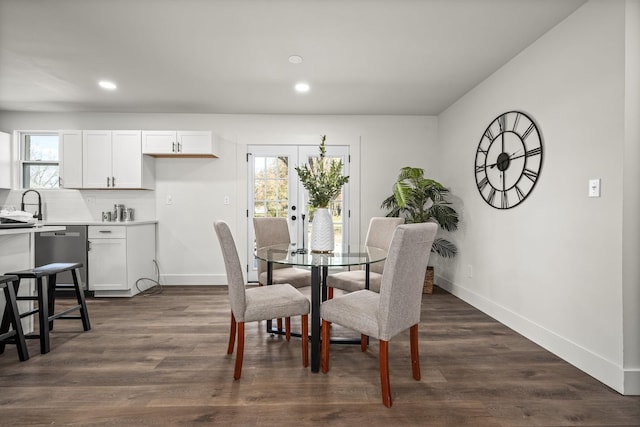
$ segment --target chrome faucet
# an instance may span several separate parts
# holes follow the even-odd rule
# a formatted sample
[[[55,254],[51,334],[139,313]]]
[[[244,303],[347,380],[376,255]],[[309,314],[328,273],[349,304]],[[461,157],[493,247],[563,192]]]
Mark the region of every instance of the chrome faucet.
[[[22,195],[21,206],[21,210],[24,211],[25,209],[25,204],[24,199],[26,194],[30,192],[34,192],[37,194],[38,198],[38,209],[36,213],[34,213],[33,217],[39,219],[37,220],[42,220],[42,207],[41,196],[39,192],[35,190],[31,189],[25,191]],[[27,205],[31,205],[33,204],[29,204]]]

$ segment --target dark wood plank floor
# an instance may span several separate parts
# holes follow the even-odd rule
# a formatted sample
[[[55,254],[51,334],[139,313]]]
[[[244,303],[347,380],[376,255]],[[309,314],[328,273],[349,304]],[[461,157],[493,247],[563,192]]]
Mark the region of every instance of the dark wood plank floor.
[[[241,381],[233,381],[233,357],[226,355],[229,314],[226,287],[165,287],[163,294],[125,299],[92,299],[88,300],[93,330],[84,334],[79,321],[56,321],[49,354],[40,356],[36,340],[29,341],[30,361],[20,363],[12,345],[0,357],[0,425],[98,425],[121,426],[165,425],[286,426],[292,425],[445,426],[640,426],[640,397],[624,397],[444,291],[424,296],[420,331],[422,378],[418,383],[411,378],[408,332],[393,339],[390,346],[391,383],[394,406],[389,410],[381,404],[376,341],[365,354],[356,345],[332,345],[330,373],[313,374],[301,364],[299,338],[287,343],[282,337],[266,334],[263,323],[248,325],[244,366]],[[335,327],[334,335],[350,333]]]

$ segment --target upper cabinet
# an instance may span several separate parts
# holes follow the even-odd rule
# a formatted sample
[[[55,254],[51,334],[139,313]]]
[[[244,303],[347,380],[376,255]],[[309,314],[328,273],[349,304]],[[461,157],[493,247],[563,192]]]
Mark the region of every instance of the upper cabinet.
[[[217,137],[210,131],[142,131],[142,153],[157,157],[218,157]]]
[[[60,161],[59,177],[60,175],[60,186],[63,188],[83,188],[83,169],[82,146],[82,131],[78,130],[60,130],[59,135]]]
[[[0,131],[0,188],[7,189],[11,189],[11,167],[12,163],[11,152],[11,135]]]
[[[154,177],[153,159],[142,155],[141,144],[141,131],[109,131],[105,130],[89,131],[84,130],[82,134],[82,164],[83,188],[110,189],[151,189],[155,188]]]

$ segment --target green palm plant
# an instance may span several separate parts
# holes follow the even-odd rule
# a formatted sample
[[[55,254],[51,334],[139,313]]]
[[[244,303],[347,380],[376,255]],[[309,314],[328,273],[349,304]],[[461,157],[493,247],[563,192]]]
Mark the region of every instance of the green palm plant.
[[[440,227],[448,231],[456,231],[459,220],[458,215],[447,200],[449,190],[437,181],[424,177],[424,170],[420,168],[408,167],[403,167],[400,172],[398,178],[393,187],[393,193],[382,202],[381,208],[390,210],[386,216],[391,217],[404,217],[407,223],[418,223],[432,221],[437,222]],[[443,238],[435,238],[431,251],[443,257],[447,258],[455,256],[458,250],[455,244]]]

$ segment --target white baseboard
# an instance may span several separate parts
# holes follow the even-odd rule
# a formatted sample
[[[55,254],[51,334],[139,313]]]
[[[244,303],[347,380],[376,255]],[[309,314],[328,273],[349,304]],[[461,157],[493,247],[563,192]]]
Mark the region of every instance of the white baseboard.
[[[624,371],[622,367],[561,336],[510,310],[492,301],[465,288],[456,285],[441,277],[437,276],[437,285],[478,309],[574,366],[622,394],[640,394],[640,370],[630,370]]]
[[[624,395],[640,395],[640,369],[625,369],[624,376]]]
[[[227,285],[227,279],[226,274],[163,274],[159,277],[162,284],[167,286],[184,285],[196,286]]]

